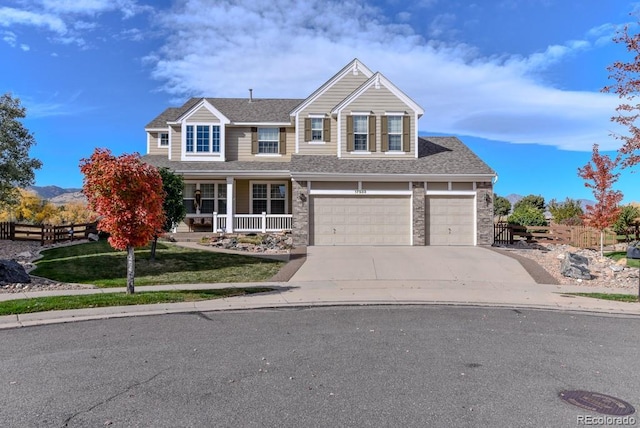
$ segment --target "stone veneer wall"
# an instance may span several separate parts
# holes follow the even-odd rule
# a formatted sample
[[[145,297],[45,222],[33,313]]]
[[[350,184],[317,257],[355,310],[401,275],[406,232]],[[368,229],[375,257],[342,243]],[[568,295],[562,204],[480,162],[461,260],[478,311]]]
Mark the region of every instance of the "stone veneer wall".
[[[491,182],[476,182],[477,222],[477,245],[492,245],[494,242],[494,211],[493,200],[494,196]]]
[[[309,201],[308,182],[304,181],[297,182],[299,181],[292,180],[292,223],[293,245],[296,247],[305,246],[309,245]]]
[[[413,241],[413,246],[422,246],[426,245],[426,198],[424,184],[423,182],[412,182],[413,204],[412,208],[413,212],[413,223],[412,227]]]

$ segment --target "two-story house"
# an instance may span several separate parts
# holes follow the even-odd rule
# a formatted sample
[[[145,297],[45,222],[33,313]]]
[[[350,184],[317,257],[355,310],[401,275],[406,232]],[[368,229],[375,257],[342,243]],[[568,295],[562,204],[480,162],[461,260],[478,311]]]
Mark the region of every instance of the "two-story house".
[[[188,214],[179,230],[201,230],[235,232],[251,232],[291,230],[296,245],[485,245],[493,243],[493,181],[497,174],[456,137],[418,137],[418,122],[425,110],[379,72],[374,73],[356,58],[306,99],[225,98],[192,98],[180,107],[167,109],[147,125],[147,154],[142,158],[149,163],[182,174],[185,180],[184,201]]]

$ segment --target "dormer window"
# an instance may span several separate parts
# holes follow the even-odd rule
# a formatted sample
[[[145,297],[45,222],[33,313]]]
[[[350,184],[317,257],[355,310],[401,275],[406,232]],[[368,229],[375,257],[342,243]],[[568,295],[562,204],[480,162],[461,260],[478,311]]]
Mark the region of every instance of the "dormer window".
[[[161,147],[165,147],[169,146],[169,134],[167,133],[160,133],[159,136],[159,144]]]
[[[186,125],[186,153],[220,153],[220,126],[216,125]]]

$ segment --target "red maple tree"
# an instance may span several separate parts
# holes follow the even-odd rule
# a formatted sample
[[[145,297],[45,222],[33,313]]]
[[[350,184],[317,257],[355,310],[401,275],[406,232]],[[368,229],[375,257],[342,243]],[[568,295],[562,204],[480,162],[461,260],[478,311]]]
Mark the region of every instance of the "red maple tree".
[[[636,99],[640,93],[640,34],[629,34],[630,27],[626,26],[613,40],[626,46],[627,51],[631,54],[631,58],[628,62],[622,61],[616,61],[607,68],[610,73],[609,79],[614,80],[614,84],[603,87],[603,91],[617,94],[622,101],[616,109],[617,115],[610,119],[628,129],[628,135],[614,134],[616,138],[622,140],[623,146],[618,150],[623,157],[621,167],[631,167],[640,163],[640,128],[636,124],[640,114],[640,104]]]
[[[127,294],[134,293],[135,258],[134,248],[146,245],[162,227],[165,221],[163,206],[164,193],[161,176],[156,168],[143,162],[138,153],[126,154],[116,157],[107,149],[97,148],[90,158],[81,159],[80,170],[84,175],[83,192],[88,199],[90,208],[100,216],[99,228],[110,234],[108,241],[113,248],[119,250],[127,250]]]
[[[619,204],[623,197],[622,192],[611,189],[613,185],[621,174],[613,172],[621,160],[619,156],[613,159],[606,155],[601,155],[598,149],[598,145],[594,143],[592,158],[584,167],[578,169],[578,175],[585,180],[585,187],[593,189],[593,193],[596,200],[596,205],[586,205],[586,213],[583,217],[587,225],[594,227],[601,232],[601,256],[603,252],[603,233],[606,228],[611,226],[615,222],[618,217],[620,210]]]

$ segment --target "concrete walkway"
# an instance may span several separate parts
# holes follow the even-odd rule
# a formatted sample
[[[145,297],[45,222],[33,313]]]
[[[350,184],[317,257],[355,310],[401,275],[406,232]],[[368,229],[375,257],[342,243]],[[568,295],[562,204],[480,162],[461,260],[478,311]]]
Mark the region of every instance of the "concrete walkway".
[[[172,290],[262,286],[275,287],[275,292],[196,302],[84,309],[4,316],[0,316],[0,329],[95,319],[188,312],[203,312],[210,311],[343,305],[461,305],[563,310],[635,316],[640,316],[640,303],[626,303],[563,295],[568,292],[613,292],[609,289],[602,290],[586,287],[538,284],[520,270],[514,260],[486,249],[476,248],[482,251],[469,251],[478,260],[487,258],[515,275],[515,280],[501,273],[483,272],[472,275],[461,274],[459,268],[454,275],[442,257],[437,271],[430,277],[419,279],[405,267],[394,265],[392,255],[389,262],[397,273],[396,278],[390,278],[386,267],[375,264],[375,278],[364,278],[360,275],[345,276],[333,278],[340,269],[330,269],[325,263],[324,276],[329,279],[319,279],[321,275],[312,275],[309,270],[322,268],[310,262],[316,253],[314,248],[310,250],[308,262],[287,282],[212,284],[185,284],[137,287],[136,292]],[[0,301],[13,299],[60,295],[124,292],[125,288],[70,290],[0,294]],[[371,275],[371,266],[367,269],[359,268],[345,271]]]

